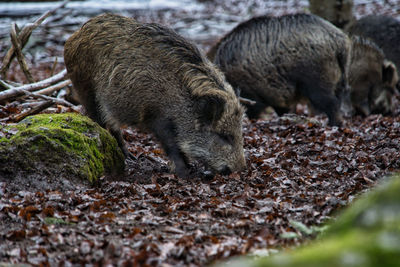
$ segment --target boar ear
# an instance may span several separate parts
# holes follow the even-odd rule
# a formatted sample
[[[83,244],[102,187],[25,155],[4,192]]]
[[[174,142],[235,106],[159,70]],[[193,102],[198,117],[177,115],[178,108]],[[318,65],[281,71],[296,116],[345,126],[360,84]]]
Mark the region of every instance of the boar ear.
[[[204,123],[207,124],[211,124],[216,121],[218,121],[221,117],[225,107],[225,101],[221,96],[210,94],[206,94],[208,95],[203,95],[195,98],[195,108],[200,120]]]
[[[393,62],[392,62],[388,60],[384,60],[384,62],[382,68],[382,80],[384,84],[392,86],[395,86],[398,81],[397,71],[396,67]]]

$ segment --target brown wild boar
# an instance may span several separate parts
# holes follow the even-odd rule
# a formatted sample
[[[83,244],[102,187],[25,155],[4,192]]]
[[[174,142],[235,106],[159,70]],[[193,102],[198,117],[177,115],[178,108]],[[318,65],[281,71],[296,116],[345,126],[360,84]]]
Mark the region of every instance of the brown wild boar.
[[[400,75],[400,21],[392,17],[384,15],[370,15],[363,17],[358,20],[353,22],[346,27],[346,31],[351,35],[356,35],[371,39],[375,43],[382,49],[384,53],[386,58],[391,61],[396,65],[398,75]],[[397,87],[400,91],[400,83],[398,83]]]
[[[250,118],[257,118],[261,112],[267,106],[272,106],[279,115],[294,109],[295,104],[306,99],[318,110],[326,113],[329,119],[329,125],[340,125],[342,120],[340,109],[350,113],[351,107],[347,75],[349,63],[351,43],[347,35],[330,23],[314,15],[302,14],[296,14],[277,17],[264,16],[253,18],[240,24],[218,42],[214,61],[225,74],[228,81],[242,97],[256,101],[256,105],[247,105],[247,113]]]
[[[351,60],[349,72],[349,83],[351,87],[351,100],[356,114],[367,116],[372,113],[390,114],[393,110],[392,101],[395,91],[395,86],[398,81],[397,70],[394,64],[390,61],[386,60],[383,52],[376,44],[369,40],[358,36],[352,36],[352,45]]]
[[[243,110],[232,88],[226,81],[222,73],[192,44],[170,29],[153,23],[144,24],[123,16],[108,14],[103,14],[89,20],[66,41],[64,55],[66,67],[73,84],[74,94],[85,108],[88,116],[110,131],[116,138],[126,154],[130,153],[125,149],[120,130],[121,125],[137,126],[153,133],[161,143],[168,157],[172,160],[176,173],[180,176],[187,176],[189,162],[197,160],[203,162],[212,172],[227,173],[243,169],[245,165],[242,131]]]

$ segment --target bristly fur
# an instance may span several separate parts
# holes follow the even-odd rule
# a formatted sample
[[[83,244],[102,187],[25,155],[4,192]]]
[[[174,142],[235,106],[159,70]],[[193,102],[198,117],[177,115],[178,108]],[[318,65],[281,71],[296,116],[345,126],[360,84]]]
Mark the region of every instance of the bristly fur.
[[[389,114],[394,110],[392,99],[394,96],[395,88],[398,81],[397,70],[393,63],[385,59],[384,53],[375,43],[368,39],[359,36],[351,35],[352,46],[351,63],[349,73],[349,81],[351,88],[351,99],[356,113],[367,117],[370,113],[376,113]]]
[[[247,105],[247,113],[250,118],[256,118],[266,106],[273,106],[279,115],[290,110],[303,98],[309,101],[317,109],[324,112],[329,116],[329,125],[341,125],[341,115],[340,108],[349,90],[347,77],[349,64],[351,47],[349,38],[339,29],[330,23],[316,16],[308,14],[295,14],[278,17],[262,16],[253,18],[240,24],[220,40],[216,49],[214,62],[218,65],[225,74],[227,79],[235,89],[240,90],[243,97],[257,101],[256,105]],[[351,109],[350,101],[348,101],[346,108]],[[211,51],[210,56],[215,52]]]
[[[201,53],[197,47],[170,29],[154,23],[140,23],[132,19],[117,15],[105,14],[91,19],[68,39],[65,46],[64,56],[67,69],[74,86],[75,94],[86,109],[89,116],[111,131],[123,148],[123,143],[119,128],[122,124],[144,128],[153,132],[162,144],[167,154],[175,164],[178,175],[186,175],[188,162],[199,159],[216,172],[234,171],[243,169],[245,165],[241,125],[243,110],[232,88],[226,81],[222,73]],[[221,136],[227,133],[234,137],[231,143],[221,141]]]
[[[397,76],[400,75],[400,29],[400,21],[393,17],[385,15],[368,15],[352,22],[346,27],[346,31],[351,35],[357,35],[372,40],[378,47],[382,49],[385,55],[386,59],[394,63],[396,67],[397,71]],[[397,84],[397,89],[400,90],[400,81]]]

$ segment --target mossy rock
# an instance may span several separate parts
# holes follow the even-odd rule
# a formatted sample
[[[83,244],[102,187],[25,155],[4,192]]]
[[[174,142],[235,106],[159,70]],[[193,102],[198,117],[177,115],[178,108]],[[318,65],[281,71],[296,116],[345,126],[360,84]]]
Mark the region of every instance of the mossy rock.
[[[319,266],[334,267],[342,266],[363,267],[388,266],[400,266],[400,176],[399,174],[386,181],[376,189],[363,196],[350,205],[335,221],[330,224],[329,228],[318,240],[312,241],[307,245],[288,252],[279,253],[270,257],[241,259],[222,266],[259,266],[267,267],[271,266],[298,267],[315,267]]]
[[[114,138],[104,129],[87,117],[72,113],[65,114],[43,114],[28,117],[19,123],[14,125],[0,126],[0,180],[18,189],[24,190],[29,188],[66,190],[73,189],[79,181],[93,183],[104,174],[117,174],[123,172],[125,164],[123,155]]]

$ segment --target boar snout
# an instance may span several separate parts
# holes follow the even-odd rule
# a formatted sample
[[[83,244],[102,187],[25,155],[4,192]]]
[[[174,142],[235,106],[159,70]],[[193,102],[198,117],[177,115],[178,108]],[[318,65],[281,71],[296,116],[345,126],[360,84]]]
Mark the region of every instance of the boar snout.
[[[391,114],[393,109],[392,100],[392,95],[394,95],[388,91],[390,90],[387,90],[383,89],[383,90],[377,98],[373,100],[372,107],[373,105],[372,113],[377,114],[387,115]]]
[[[394,63],[386,59],[382,50],[372,41],[358,36],[352,36],[351,62],[349,75],[351,88],[351,100],[357,114],[364,116],[368,116],[372,113],[386,115],[392,113],[393,109],[392,99],[394,96],[398,80],[397,69]]]

